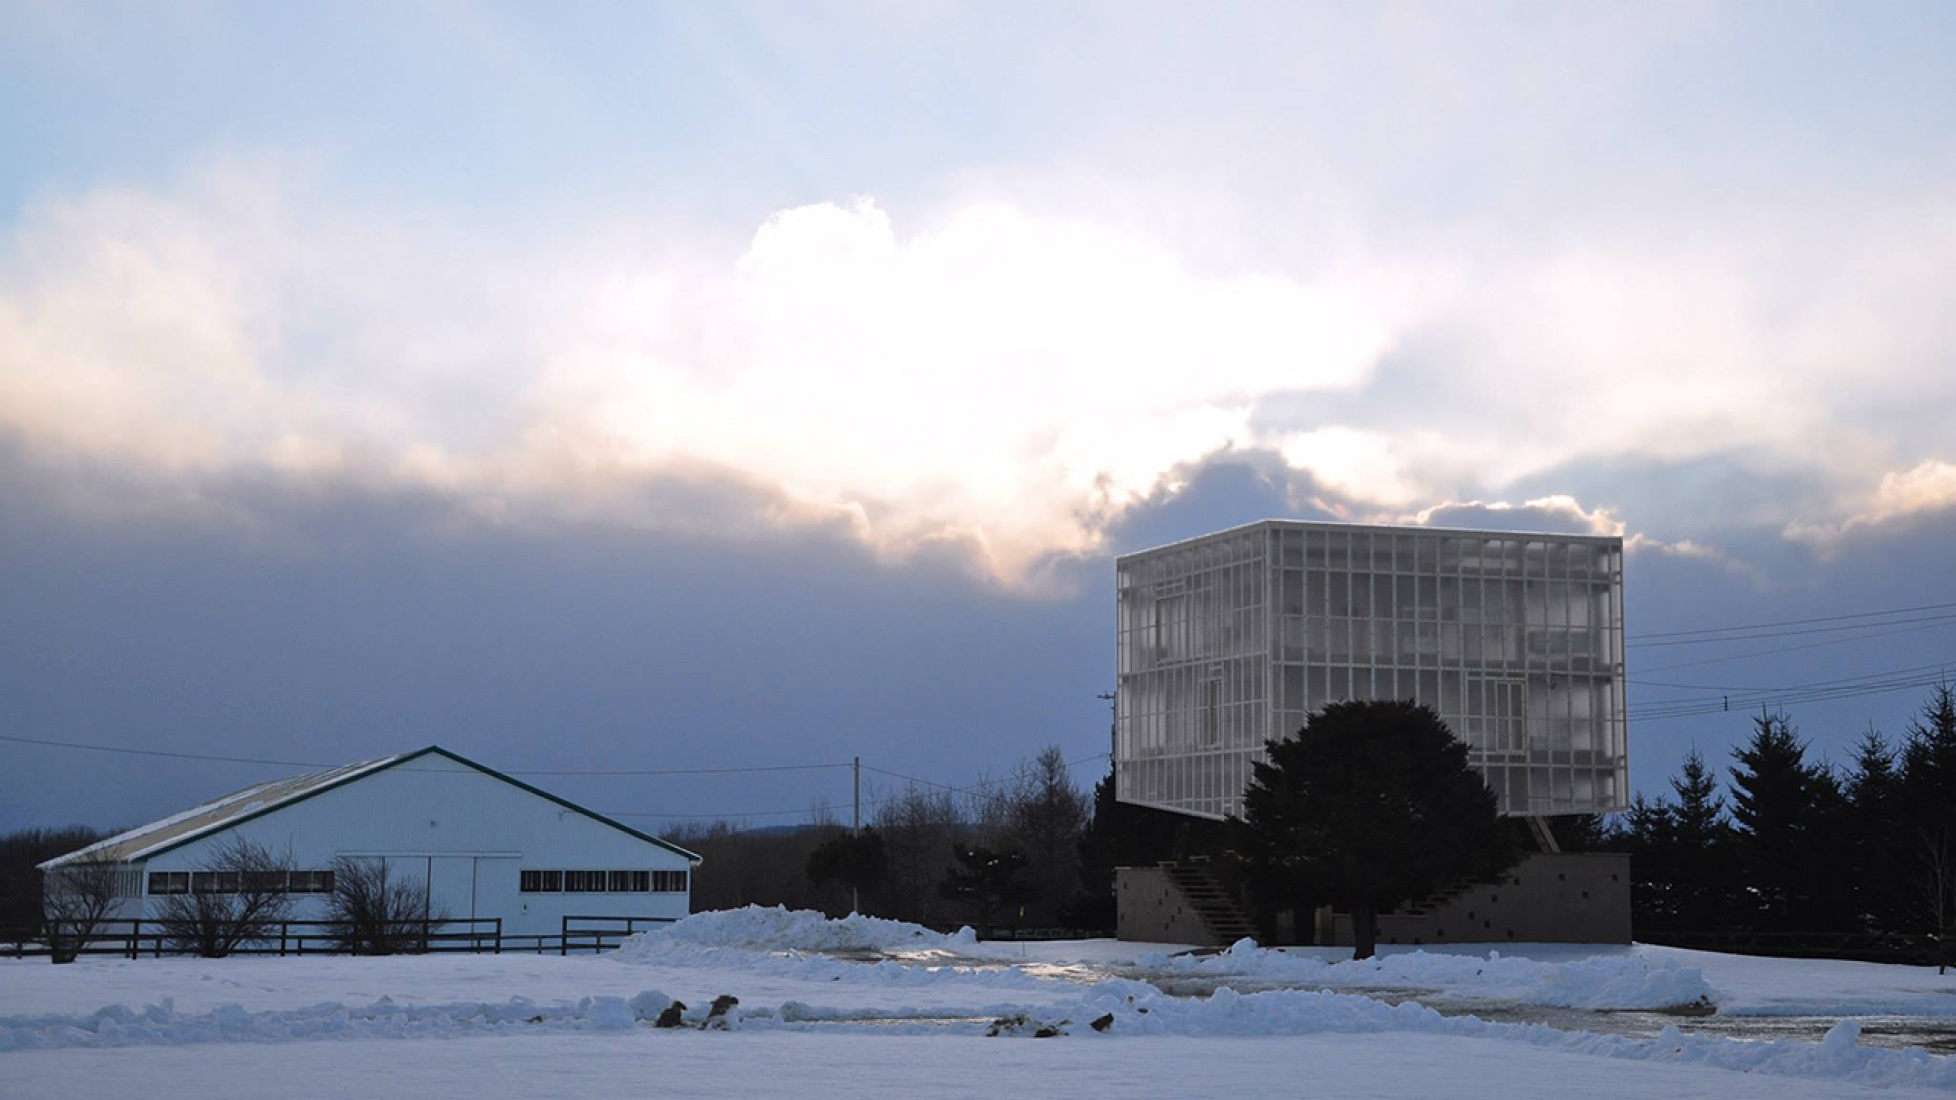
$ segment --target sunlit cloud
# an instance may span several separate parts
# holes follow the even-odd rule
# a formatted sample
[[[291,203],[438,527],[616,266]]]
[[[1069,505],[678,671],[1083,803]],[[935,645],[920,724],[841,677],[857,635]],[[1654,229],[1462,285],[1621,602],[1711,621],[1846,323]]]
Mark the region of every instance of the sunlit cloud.
[[[1883,475],[1877,488],[1860,503],[1857,510],[1835,522],[1795,522],[1788,525],[1785,533],[1788,538],[1812,545],[1824,554],[1835,554],[1842,539],[1852,534],[1876,531],[1886,525],[1898,525],[1920,516],[1956,511],[1956,464],[1930,459],[1906,471],[1892,471]]]
[[[1307,264],[1199,255],[1169,230],[972,193],[896,213],[868,196],[776,210],[735,241],[658,219],[612,216],[555,236],[494,238],[331,202],[327,186],[268,161],[223,161],[164,189],[112,188],[48,196],[25,208],[0,258],[0,429],[52,470],[105,470],[167,502],[241,476],[305,484],[356,483],[437,495],[473,522],[546,527],[567,522],[726,532],[838,524],[885,557],[951,541],[1008,583],[1047,557],[1095,551],[1108,524],[1204,456],[1250,447],[1272,453],[1345,501],[1353,518],[1540,520],[1560,528],[1622,534],[1677,554],[1713,551],[1648,535],[1661,516],[1619,516],[1607,502],[1553,495],[1500,504],[1506,484],[1590,458],[1740,453],[1827,484],[1870,478],[1908,452],[1910,434],[1873,431],[1866,412],[1829,400],[1884,355],[1893,377],[1943,387],[1921,370],[1936,348],[1913,336],[1884,341],[1864,318],[1927,316],[1940,300],[1885,284],[1858,301],[1801,297],[1795,273],[1768,268],[1751,233],[1675,246],[1587,244],[1447,259],[1367,243],[1363,232]],[[1792,518],[1786,535],[1818,546],[1842,531],[1948,503],[1952,466],[1916,454],[1866,502],[1845,494],[1840,514]],[[1917,273],[1956,275],[1956,258],[1895,240],[1892,249]],[[683,488],[712,479],[743,488],[720,507]],[[1271,394],[1284,394],[1288,419],[1256,415]]]

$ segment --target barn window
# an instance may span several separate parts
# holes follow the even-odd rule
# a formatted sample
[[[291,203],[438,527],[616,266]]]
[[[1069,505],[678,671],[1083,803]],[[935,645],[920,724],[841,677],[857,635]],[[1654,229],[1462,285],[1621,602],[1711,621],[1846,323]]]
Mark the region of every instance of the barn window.
[[[334,888],[334,871],[294,871],[289,874],[289,892],[319,894],[332,893]]]
[[[565,880],[566,872],[539,870],[522,870],[520,874],[520,891],[525,893],[562,892],[565,888]],[[570,872],[574,877],[577,872]]]
[[[684,892],[686,888],[686,871],[609,870],[574,870],[568,871],[520,870],[519,891],[526,893],[617,893]]]
[[[151,872],[148,877],[148,893],[154,895],[186,894],[189,890],[189,874],[185,872]]]
[[[287,872],[281,871],[254,871],[244,873],[241,882],[245,892],[256,894],[273,893],[282,893],[288,890]]]
[[[608,873],[604,871],[585,870],[585,871],[564,871],[564,892],[600,893],[608,890]]]

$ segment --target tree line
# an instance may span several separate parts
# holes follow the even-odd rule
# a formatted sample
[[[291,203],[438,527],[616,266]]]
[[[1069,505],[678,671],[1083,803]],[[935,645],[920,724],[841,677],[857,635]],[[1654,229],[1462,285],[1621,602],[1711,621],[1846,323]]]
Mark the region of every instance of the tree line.
[[[1786,714],[1761,713],[1747,741],[1733,750],[1723,776],[1695,750],[1687,754],[1666,795],[1635,798],[1628,812],[1596,826],[1592,843],[1632,854],[1634,924],[1640,937],[1685,938],[1736,933],[1789,938],[1852,935],[1927,936],[1947,960],[1956,913],[1956,691],[1945,684],[1934,689],[1898,744],[1871,728],[1860,737],[1844,768],[1817,761]]]
[[[989,930],[1041,927],[1105,930],[1113,928],[1111,866],[1106,869],[1106,900],[1095,897],[1085,842],[1095,819],[1094,803],[1074,784],[1060,749],[1050,746],[1000,780],[982,780],[964,788],[913,785],[887,794],[870,793],[868,817],[859,831],[840,823],[826,806],[812,811],[813,822],[793,828],[748,831],[726,822],[674,829],[666,837],[704,857],[692,883],[695,910],[772,903],[842,915],[852,911],[946,928],[968,923]]]

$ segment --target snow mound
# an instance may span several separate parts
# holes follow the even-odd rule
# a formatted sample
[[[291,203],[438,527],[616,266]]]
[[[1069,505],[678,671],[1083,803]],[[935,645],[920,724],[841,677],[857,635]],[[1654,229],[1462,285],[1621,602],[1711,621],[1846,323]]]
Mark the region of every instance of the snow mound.
[[[794,951],[840,953],[888,953],[927,950],[968,953],[978,948],[977,936],[969,926],[948,935],[911,923],[853,914],[836,920],[818,912],[751,905],[745,908],[697,913],[671,925],[633,937],[639,944],[659,942],[772,951]]]
[[[655,1019],[672,1000],[657,990],[647,990],[628,1000],[617,996],[584,997],[577,1001],[540,1004],[519,996],[504,1002],[461,1002],[427,1005],[403,1005],[385,997],[360,1007],[330,1001],[302,1008],[251,1012],[236,1004],[222,1005],[206,1013],[179,1013],[170,999],[138,1010],[116,1004],[88,1014],[0,1018],[0,1051],[36,1049],[373,1038],[439,1038],[465,1035],[534,1033],[541,1031],[620,1031]]]
[[[952,934],[938,933],[917,924],[856,915],[834,920],[816,912],[752,906],[742,909],[700,913],[662,928],[635,935],[603,958],[617,964],[653,968],[730,971],[801,981],[834,982],[850,986],[923,988],[949,985],[1018,990],[1050,990],[1066,979],[1031,973],[1027,969],[1003,964],[1004,956],[990,945],[981,945],[969,927]]]
[[[1260,947],[1245,938],[1219,954],[1204,956],[1145,953],[1136,960],[1144,974],[1344,989],[1434,991],[1456,999],[1504,1001],[1589,1010],[1668,1008],[1712,1002],[1714,995],[1701,970],[1666,961],[1634,957],[1589,957],[1563,962],[1548,962],[1505,956],[1494,950],[1485,956],[1416,952],[1337,962]]]
[[[1041,1029],[1057,1036],[1280,1036],[1325,1033],[1410,1032],[1524,1043],[1544,1049],[1619,1059],[1691,1064],[1740,1072],[1835,1080],[1877,1087],[1956,1088],[1956,1059],[1919,1050],[1892,1050],[1859,1045],[1859,1023],[1845,1019],[1818,1042],[1794,1040],[1745,1040],[1703,1033],[1683,1033],[1673,1024],[1653,1039],[1564,1030],[1545,1025],[1490,1022],[1471,1015],[1449,1016],[1413,1001],[1390,1004],[1370,997],[1319,990],[1283,989],[1241,994],[1224,987],[1206,999],[1099,992],[1072,1003],[1029,1011],[1015,1028],[998,1030],[1001,1035],[1037,1034]]]

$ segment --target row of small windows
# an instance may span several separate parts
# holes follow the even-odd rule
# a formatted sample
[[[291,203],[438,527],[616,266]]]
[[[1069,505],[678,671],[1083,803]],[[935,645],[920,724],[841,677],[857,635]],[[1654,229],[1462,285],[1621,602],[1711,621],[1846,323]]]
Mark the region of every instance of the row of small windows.
[[[266,893],[323,894],[334,892],[334,871],[317,871],[227,872],[221,871],[174,872],[149,872],[148,877],[149,895]]]
[[[684,893],[688,888],[686,870],[614,870],[610,871],[588,870],[522,870],[520,876],[520,891],[526,893]]]

